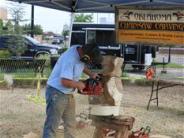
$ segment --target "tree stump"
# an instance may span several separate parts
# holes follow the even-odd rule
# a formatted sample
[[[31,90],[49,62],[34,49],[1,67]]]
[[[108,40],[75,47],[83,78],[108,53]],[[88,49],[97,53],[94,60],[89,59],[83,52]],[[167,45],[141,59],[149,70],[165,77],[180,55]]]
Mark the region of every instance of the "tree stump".
[[[111,132],[111,136],[112,136],[116,138],[128,138],[128,137],[130,134],[130,130],[132,129],[133,125],[135,119],[133,117],[127,116],[120,116],[122,115],[114,117],[100,116],[93,116],[91,117],[93,121],[93,125],[95,126],[95,131],[93,137],[94,138],[107,138]]]

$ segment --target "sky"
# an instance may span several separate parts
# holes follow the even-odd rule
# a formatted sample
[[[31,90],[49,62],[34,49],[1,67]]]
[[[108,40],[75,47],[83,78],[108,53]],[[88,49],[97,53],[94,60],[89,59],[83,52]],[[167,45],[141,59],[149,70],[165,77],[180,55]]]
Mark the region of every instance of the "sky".
[[[65,12],[57,10],[47,8],[36,6],[35,5],[34,11],[35,9],[35,13],[34,15],[35,19],[34,23],[37,24],[41,25],[44,31],[44,32],[51,31],[55,33],[61,33],[63,29],[63,27],[66,23],[69,27],[70,25],[71,17],[69,12]],[[106,20],[107,21],[110,23],[114,23],[114,15],[112,14],[93,14],[93,20],[95,23]],[[29,20],[26,22],[21,23],[23,24],[30,23],[31,19],[31,6],[27,4],[19,4],[24,6],[25,14],[24,19]],[[12,6],[10,5],[15,2],[12,2],[4,0],[0,0],[0,7],[4,7],[8,9],[8,8]],[[10,18],[10,15],[7,16]]]
[[[57,10],[35,6],[35,16],[34,14],[35,19],[34,23],[36,24],[40,24],[42,27],[44,31],[52,31],[56,33],[61,33],[63,29],[63,25],[66,24],[70,25],[70,14],[69,12],[65,12]],[[28,20],[29,21],[24,23],[29,23],[31,20],[31,6],[27,4],[19,4],[24,6],[25,14],[24,19]],[[13,2],[6,1],[4,0],[0,0],[0,6],[2,7],[9,8]],[[7,17],[11,18],[10,15]]]

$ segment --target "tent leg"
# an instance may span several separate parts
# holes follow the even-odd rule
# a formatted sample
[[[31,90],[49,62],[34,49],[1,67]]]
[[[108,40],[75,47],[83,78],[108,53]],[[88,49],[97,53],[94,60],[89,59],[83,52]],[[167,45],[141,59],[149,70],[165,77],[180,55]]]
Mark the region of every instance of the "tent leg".
[[[31,36],[33,39],[34,35],[34,5],[31,5]]]
[[[72,11],[71,16],[70,27],[69,34],[69,38],[68,47],[66,48],[69,48],[71,44],[71,41],[72,31],[74,19],[74,13]]]

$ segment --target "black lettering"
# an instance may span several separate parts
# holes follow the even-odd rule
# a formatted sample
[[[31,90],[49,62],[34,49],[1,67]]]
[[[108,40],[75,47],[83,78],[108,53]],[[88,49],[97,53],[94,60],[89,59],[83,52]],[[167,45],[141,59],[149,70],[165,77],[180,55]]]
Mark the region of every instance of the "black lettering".
[[[135,20],[140,21],[144,20],[144,21],[148,20],[149,21],[171,21],[172,19],[172,14],[164,14],[160,13],[162,14],[155,13],[157,14],[151,13],[147,13],[149,14],[143,13],[136,13],[136,11],[133,15],[133,18],[134,16]]]
[[[161,23],[149,22],[125,22],[121,21],[120,23],[119,21],[119,25],[118,28],[120,29],[135,30],[155,30],[170,31],[176,31],[183,32],[184,30],[184,23],[163,23],[159,22]]]

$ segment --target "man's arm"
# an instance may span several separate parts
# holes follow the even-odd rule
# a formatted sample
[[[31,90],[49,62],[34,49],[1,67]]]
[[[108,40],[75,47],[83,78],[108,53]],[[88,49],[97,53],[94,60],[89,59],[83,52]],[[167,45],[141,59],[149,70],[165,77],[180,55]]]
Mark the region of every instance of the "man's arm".
[[[90,69],[88,69],[85,65],[83,72],[86,74],[91,77],[93,73],[92,73]]]
[[[77,88],[79,90],[83,90],[85,88],[85,84],[83,82],[79,81],[70,80],[65,78],[63,78],[62,77],[61,82],[65,87],[72,88]]]
[[[82,71],[90,77],[94,79],[96,79],[99,75],[97,73],[93,72],[85,66],[84,70]]]

